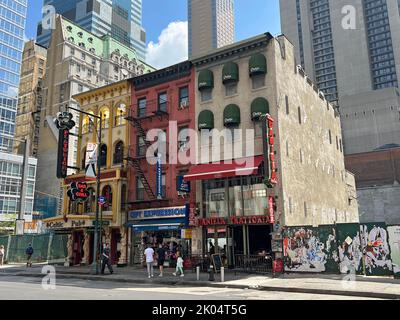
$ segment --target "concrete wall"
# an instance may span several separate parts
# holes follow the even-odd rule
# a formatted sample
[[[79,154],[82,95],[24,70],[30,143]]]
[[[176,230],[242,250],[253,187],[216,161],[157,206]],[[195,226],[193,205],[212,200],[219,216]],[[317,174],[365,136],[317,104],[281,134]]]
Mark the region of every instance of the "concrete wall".
[[[294,48],[285,37],[280,37],[281,47],[277,40],[273,41],[274,61],[272,65],[275,69],[276,79],[276,106],[278,113],[277,125],[279,126],[279,156],[283,198],[284,202],[284,225],[299,225],[305,223],[309,225],[327,224],[343,222],[358,222],[357,201],[352,201],[349,205],[349,193],[353,187],[346,182],[346,172],[344,164],[344,156],[340,145],[341,135],[340,119],[338,114],[326,100],[320,97],[317,89],[301,73],[295,73],[294,54]],[[287,111],[284,96],[288,96],[289,104],[289,115]],[[285,59],[282,58],[282,47],[285,48]],[[301,124],[299,120],[299,111],[301,115]]]
[[[380,222],[384,221],[388,224],[400,224],[400,186],[397,182],[395,185],[390,185],[373,187],[359,188],[357,191],[359,206],[360,222]]]

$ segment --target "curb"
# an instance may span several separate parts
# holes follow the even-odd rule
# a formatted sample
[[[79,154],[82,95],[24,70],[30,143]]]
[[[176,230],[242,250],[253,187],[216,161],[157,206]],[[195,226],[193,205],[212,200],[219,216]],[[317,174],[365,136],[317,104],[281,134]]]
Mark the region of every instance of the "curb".
[[[77,279],[93,281],[113,282],[120,283],[147,284],[158,284],[176,286],[174,285],[203,287],[212,287],[236,289],[247,289],[263,291],[298,293],[347,296],[395,300],[400,300],[400,294],[359,291],[348,291],[340,290],[322,289],[306,288],[290,287],[268,286],[257,286],[233,284],[210,282],[206,281],[174,280],[165,280],[161,281],[158,279],[151,280],[141,279],[132,279],[112,278],[105,276],[98,276],[94,275],[90,276],[79,274],[57,274],[57,278],[62,279]],[[41,274],[23,273],[9,274],[0,274],[0,276],[10,276],[33,277],[40,278],[44,276]]]

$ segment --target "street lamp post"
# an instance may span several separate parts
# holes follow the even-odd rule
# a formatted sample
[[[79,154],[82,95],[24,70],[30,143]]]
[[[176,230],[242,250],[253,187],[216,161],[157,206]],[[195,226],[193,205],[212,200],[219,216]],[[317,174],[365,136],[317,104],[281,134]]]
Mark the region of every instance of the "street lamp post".
[[[93,256],[93,268],[95,274],[99,274],[98,253],[98,249],[100,253],[99,243],[99,199],[100,195],[101,169],[100,148],[101,144],[102,126],[102,120],[101,116],[94,115],[72,107],[68,107],[68,108],[77,112],[81,114],[84,114],[90,117],[96,118],[99,122],[99,129],[97,133],[98,142],[97,153],[97,168],[96,181],[97,185],[96,196],[96,211],[95,224]],[[96,126],[94,125],[96,132]],[[101,233],[100,237],[102,237]]]

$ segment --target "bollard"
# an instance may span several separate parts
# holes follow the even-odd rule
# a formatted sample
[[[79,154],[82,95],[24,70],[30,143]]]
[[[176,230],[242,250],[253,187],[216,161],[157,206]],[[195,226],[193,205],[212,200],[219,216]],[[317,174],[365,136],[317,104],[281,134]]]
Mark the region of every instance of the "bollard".
[[[214,274],[214,270],[213,266],[210,266],[209,275],[209,281],[215,281]]]
[[[197,281],[201,280],[200,279],[200,266],[198,266],[196,267]]]
[[[221,267],[221,271],[220,269],[221,275],[221,282],[224,282],[225,279],[224,278],[225,274],[224,276],[224,267]]]

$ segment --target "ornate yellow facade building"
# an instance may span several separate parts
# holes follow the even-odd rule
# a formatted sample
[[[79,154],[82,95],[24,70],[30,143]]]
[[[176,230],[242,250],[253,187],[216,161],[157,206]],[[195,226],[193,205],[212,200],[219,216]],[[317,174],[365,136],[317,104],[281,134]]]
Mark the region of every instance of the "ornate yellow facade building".
[[[102,121],[101,130],[101,144],[98,148],[101,166],[101,176],[100,195],[105,197],[106,203],[102,206],[100,211],[104,224],[102,241],[110,244],[111,250],[111,257],[113,264],[126,265],[128,260],[128,240],[126,230],[124,226],[127,220],[127,167],[124,159],[129,145],[129,132],[125,118],[130,105],[131,93],[129,82],[125,80],[80,94],[73,97],[83,112],[101,117]],[[96,118],[81,113],[79,120],[79,130],[77,148],[77,162],[79,166],[77,173],[66,178],[63,185],[63,204],[62,215],[46,220],[46,227],[52,229],[56,232],[69,232],[71,237],[68,246],[68,257],[67,261],[68,265],[89,264],[93,262],[93,250],[96,203],[96,179],[86,176],[86,159],[88,145],[93,144],[97,146],[100,123]],[[86,182],[90,195],[88,200],[81,204],[71,201],[67,195],[72,182]]]

